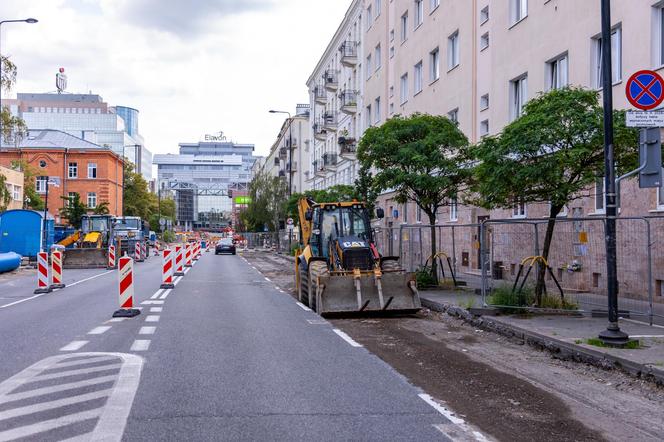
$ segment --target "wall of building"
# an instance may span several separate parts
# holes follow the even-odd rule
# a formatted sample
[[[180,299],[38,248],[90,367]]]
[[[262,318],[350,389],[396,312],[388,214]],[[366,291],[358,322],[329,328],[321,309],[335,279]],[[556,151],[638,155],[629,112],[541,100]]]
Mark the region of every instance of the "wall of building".
[[[19,209],[23,209],[24,189],[24,176],[23,172],[11,169],[11,168],[0,166],[0,175],[5,176],[5,185],[11,196],[11,199],[7,206],[7,210]]]

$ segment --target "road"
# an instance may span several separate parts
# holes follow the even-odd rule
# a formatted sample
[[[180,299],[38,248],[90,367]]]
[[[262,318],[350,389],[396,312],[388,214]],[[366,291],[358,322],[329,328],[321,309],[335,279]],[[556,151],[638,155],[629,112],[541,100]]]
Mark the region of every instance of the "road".
[[[91,440],[96,439],[137,441],[178,440],[484,440],[483,436],[347,335],[302,306],[239,256],[217,256],[205,253],[171,291],[159,290],[161,262],[154,258],[135,266],[135,292],[142,314],[132,319],[110,319],[118,305],[116,272],[66,270],[65,278],[72,286],[35,299],[29,278],[2,280],[0,306],[0,440]]]

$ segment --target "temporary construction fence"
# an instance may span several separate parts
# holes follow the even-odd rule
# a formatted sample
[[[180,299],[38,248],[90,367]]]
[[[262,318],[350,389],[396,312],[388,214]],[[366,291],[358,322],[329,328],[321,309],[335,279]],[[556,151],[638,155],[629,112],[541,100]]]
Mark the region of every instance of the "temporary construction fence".
[[[521,277],[513,296],[518,296],[522,279],[533,264],[527,285],[534,285],[538,269],[543,265],[542,259],[531,259],[542,255],[548,219],[520,219],[498,220],[486,219],[477,224],[442,224],[434,226],[439,276],[451,277],[453,273],[457,281],[481,292],[483,305],[496,305],[499,301],[490,295],[498,289],[504,293],[511,292],[516,278]],[[607,311],[606,284],[605,221],[603,217],[568,218],[559,217],[556,221],[547,262],[552,271],[547,271],[545,280],[549,295],[559,297],[556,281],[563,290],[565,300],[578,305],[581,310]],[[619,307],[622,315],[641,316],[659,322],[664,321],[664,217],[623,217],[617,219],[617,261],[619,285]],[[432,227],[424,224],[374,229],[374,234],[379,250],[385,255],[399,256],[404,269],[416,272],[431,263]],[[523,263],[523,269],[520,276],[518,271]]]

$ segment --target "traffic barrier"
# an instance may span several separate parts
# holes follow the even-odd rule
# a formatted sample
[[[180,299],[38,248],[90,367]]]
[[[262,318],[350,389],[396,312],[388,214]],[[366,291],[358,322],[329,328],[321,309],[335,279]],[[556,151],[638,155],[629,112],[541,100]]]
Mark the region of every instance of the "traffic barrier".
[[[163,261],[162,268],[162,283],[160,287],[162,289],[173,289],[175,286],[173,282],[173,254],[171,249],[166,248],[162,252],[162,257]]]
[[[136,242],[135,244],[134,253],[134,259],[136,262],[140,262],[141,260],[141,247],[140,242]]]
[[[108,269],[115,269],[116,267],[116,250],[114,245],[110,245],[109,247],[108,254]]]
[[[114,312],[112,317],[134,317],[140,314],[140,310],[133,308],[134,289],[133,270],[133,261],[129,256],[124,256],[119,259],[118,272],[119,299],[120,309]]]
[[[192,250],[192,260],[194,261],[198,261],[200,256],[199,255],[199,243],[197,242],[195,243],[193,243]]]
[[[175,271],[174,276],[184,276],[183,268],[184,262],[184,256],[183,249],[181,245],[176,245],[174,255],[175,260],[174,269]]]
[[[51,278],[52,280],[50,286],[51,289],[60,289],[66,287],[62,280],[63,265],[62,267],[63,260],[63,251],[53,251],[51,254]]]
[[[52,291],[49,282],[50,279],[48,261],[48,253],[44,252],[38,252],[38,264],[37,268],[38,284],[37,289],[33,292],[36,294],[48,293]]]
[[[192,248],[191,243],[186,243],[185,248],[185,259],[184,266],[187,267],[192,267]]]

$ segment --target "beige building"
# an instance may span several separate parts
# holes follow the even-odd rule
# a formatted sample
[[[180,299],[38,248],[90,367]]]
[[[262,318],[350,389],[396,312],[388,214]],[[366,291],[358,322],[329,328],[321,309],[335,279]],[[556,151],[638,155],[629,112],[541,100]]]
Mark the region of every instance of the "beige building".
[[[9,193],[11,198],[7,207],[7,210],[19,209],[23,209],[24,191],[24,176],[23,172],[2,166],[0,166],[0,175],[5,176],[5,185]]]

